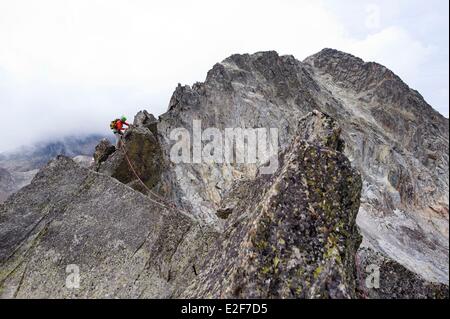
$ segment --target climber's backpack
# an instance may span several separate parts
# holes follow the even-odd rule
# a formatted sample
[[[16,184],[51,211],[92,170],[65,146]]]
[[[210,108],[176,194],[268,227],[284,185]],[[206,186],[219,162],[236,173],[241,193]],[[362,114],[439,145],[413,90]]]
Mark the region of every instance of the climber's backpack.
[[[116,119],[112,121],[111,121],[110,125],[110,129],[112,130],[116,130],[116,125],[119,120],[120,119]]]

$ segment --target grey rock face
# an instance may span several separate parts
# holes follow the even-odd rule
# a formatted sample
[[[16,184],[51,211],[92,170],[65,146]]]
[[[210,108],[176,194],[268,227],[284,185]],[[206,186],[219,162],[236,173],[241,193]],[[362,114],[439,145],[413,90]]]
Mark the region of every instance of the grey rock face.
[[[1,168],[0,169],[0,202],[4,201],[12,190],[13,188],[14,181],[9,171],[5,169]]]
[[[115,146],[111,144],[111,142],[106,139],[102,139],[99,144],[95,147],[95,151],[93,155],[95,167],[94,166],[95,170],[98,170],[100,165],[107,160],[109,156],[115,152]]]
[[[215,66],[210,70],[204,83],[197,83],[192,86],[178,86],[171,99],[168,112],[160,116],[158,130],[165,157],[169,159],[169,151],[174,142],[169,139],[170,132],[175,128],[185,128],[192,133],[193,120],[202,120],[202,130],[212,126],[222,131],[226,128],[278,128],[281,146],[287,146],[297,129],[299,119],[317,107],[316,103],[312,98],[311,91],[318,90],[318,86],[300,63],[290,56],[280,57],[276,52],[265,52],[252,55],[233,55]],[[180,204],[190,208],[194,216],[213,225],[221,224],[215,213],[223,194],[237,178],[254,178],[258,169],[257,165],[225,164],[210,165],[212,164],[177,165],[170,168],[171,179],[179,181],[174,189],[175,194],[173,198],[179,200]]]
[[[363,234],[377,250],[430,281],[448,283],[448,142],[449,122],[429,106],[417,92],[411,89],[389,70],[377,63],[367,63],[353,56],[334,50],[327,49],[301,62],[290,56],[279,56],[274,52],[262,52],[251,55],[234,55],[217,64],[210,70],[204,83],[197,83],[193,86],[179,86],[172,97],[168,112],[161,116],[158,129],[163,149],[169,150],[173,142],[167,139],[172,128],[184,127],[192,131],[192,119],[202,120],[202,128],[213,126],[222,129],[229,127],[255,128],[277,126],[280,130],[280,144],[285,147],[292,138],[301,118],[314,109],[327,113],[338,122],[342,130],[342,139],[345,143],[345,153],[363,176],[363,192],[358,224]],[[254,178],[257,168],[247,165],[198,165],[178,166],[171,170],[174,179],[179,180],[176,198],[182,198],[192,206],[192,213],[213,224],[221,223],[216,214],[224,192],[238,178]]]
[[[152,133],[156,134],[157,130],[157,124],[158,120],[151,114],[146,111],[147,110],[142,110],[137,113],[134,119],[133,125],[136,126],[148,128]]]
[[[394,261],[366,246],[360,248],[357,261],[359,264],[357,268],[360,269],[360,273],[357,277],[359,294],[361,298],[380,299],[390,299],[394,298],[409,299],[449,299],[449,289],[447,285],[427,282],[422,278]],[[375,280],[368,276],[369,274],[379,276]]]
[[[132,297],[153,298],[170,297],[175,288],[191,281],[195,275],[191,266],[202,257],[201,244],[208,241],[206,229],[201,234],[198,226],[182,214],[164,209],[156,205],[145,196],[109,177],[81,167],[68,158],[60,157],[50,163],[36,175],[31,184],[9,198],[5,204],[0,206],[0,289],[0,297],[35,298],[65,298],[69,297],[90,298]],[[80,268],[80,289],[70,289],[66,284],[66,267],[73,264]]]
[[[345,143],[341,137],[341,129],[337,122],[329,116],[316,110],[312,112],[300,119],[298,126],[299,128],[298,136],[303,140],[315,144],[334,149],[341,152],[345,149]]]
[[[94,160],[93,157],[89,156],[82,155],[78,155],[78,156],[73,157],[73,160],[78,164],[83,167],[88,168],[89,168],[94,164]]]
[[[106,157],[106,153],[110,153],[113,149],[108,146],[99,147],[99,158],[96,170],[99,172],[113,177],[125,184],[128,184],[139,191],[146,192],[137,181],[136,174],[149,189],[161,187],[161,175],[164,168],[164,162],[162,157],[160,145],[155,136],[147,127],[141,126],[137,126],[124,132],[123,139],[124,148],[115,151]],[[106,148],[106,151],[101,152],[101,148]],[[105,160],[100,161],[100,157],[105,158]]]
[[[324,146],[330,144],[324,136],[323,144],[314,145],[304,141],[299,135],[283,154],[279,170],[275,174],[258,176],[255,180],[237,182],[224,199],[224,205],[232,203],[225,227],[226,231],[208,256],[197,281],[183,293],[182,297],[243,298],[356,298],[356,290],[354,257],[361,241],[355,223],[359,205],[361,182],[360,177],[343,154]]]
[[[304,61],[309,65],[310,72],[320,85],[323,92],[329,92],[337,102],[328,104],[335,107],[329,112],[341,125],[347,147],[345,152],[362,174],[364,182],[361,208],[358,217],[358,223],[365,238],[379,251],[430,281],[448,284],[448,178],[449,121],[431,108],[416,91],[412,90],[394,74],[381,65],[374,63],[365,63],[361,60],[350,55],[333,50],[324,50]]]
[[[8,191],[12,186],[13,182],[14,182],[12,177],[8,170],[1,168],[0,169],[0,180],[1,190],[6,191]]]
[[[2,270],[0,280],[1,296],[22,298],[75,297],[87,298],[114,297],[263,297],[350,298],[356,296],[354,255],[361,240],[354,223],[358,209],[361,185],[360,177],[343,154],[324,146],[336,139],[335,134],[325,135],[321,140],[312,133],[309,137],[324,144],[314,145],[306,142],[299,136],[282,155],[282,164],[274,176],[262,175],[255,180],[237,181],[227,196],[227,200],[239,203],[228,218],[225,233],[218,233],[205,226],[200,225],[182,211],[162,207],[149,198],[110,177],[81,167],[69,158],[59,157],[38,173],[30,185],[12,196],[0,209],[0,265]],[[77,265],[81,276],[80,289],[72,290],[65,285],[67,265]],[[334,121],[316,112],[308,124],[312,132],[320,132],[322,127],[335,127]]]

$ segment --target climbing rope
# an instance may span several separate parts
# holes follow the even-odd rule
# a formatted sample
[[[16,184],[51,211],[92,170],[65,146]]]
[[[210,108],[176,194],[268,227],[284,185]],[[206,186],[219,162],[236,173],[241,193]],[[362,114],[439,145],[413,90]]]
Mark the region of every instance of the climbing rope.
[[[154,192],[144,183],[137,173],[129,158],[125,147],[125,143],[123,141],[121,135],[120,140],[120,146],[123,152],[127,162],[131,170],[137,179],[140,183],[146,190],[150,194],[157,198],[157,200],[152,199],[150,196],[148,197],[150,201],[166,209],[171,210],[177,211],[181,213],[189,216],[189,213],[177,207],[172,203],[167,203],[166,199]],[[359,289],[362,290],[362,299],[368,299],[368,294],[361,279],[361,274],[358,254],[356,252],[355,257],[355,265],[357,276],[359,283]],[[198,222],[199,228],[204,237],[203,227],[200,222]],[[195,275],[197,275],[196,266],[192,265]],[[157,201],[160,200],[161,202]]]
[[[142,180],[137,173],[129,158],[121,135],[120,140],[120,145],[123,152],[125,156],[127,162],[131,170],[137,179],[140,183],[145,189],[148,193],[148,197],[150,201],[166,209],[176,211],[187,216],[191,216],[191,214],[177,207],[175,204],[167,202],[167,200],[161,196],[151,190]],[[204,235],[202,222],[197,221],[200,228],[201,233]],[[156,200],[150,197],[150,195],[156,197]]]
[[[157,200],[155,200],[149,197],[149,198],[152,202],[157,204],[162,207],[168,209],[175,209],[179,211],[181,211],[179,209],[175,207],[175,205],[169,203],[167,205],[166,200],[151,190],[142,180],[137,173],[129,158],[121,136],[120,143],[120,145],[125,157],[128,164],[131,170],[137,179],[147,192],[149,194],[157,198]],[[160,203],[163,202],[165,203]]]

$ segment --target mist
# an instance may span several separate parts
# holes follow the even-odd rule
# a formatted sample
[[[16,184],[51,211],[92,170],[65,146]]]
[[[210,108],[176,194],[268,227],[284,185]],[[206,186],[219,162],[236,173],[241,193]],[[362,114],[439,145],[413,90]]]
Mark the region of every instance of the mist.
[[[205,79],[207,71],[216,63],[235,53],[252,53],[265,50],[275,50],[280,54],[293,54],[299,61],[327,46],[357,55],[367,61],[376,61],[393,70],[411,87],[418,90],[434,108],[447,117],[449,104],[448,1],[340,1],[334,0],[312,1],[110,1],[26,1],[0,1],[0,107],[5,135],[0,140],[0,153],[25,145],[40,143],[69,135],[109,134],[109,121],[124,114],[131,119],[138,110],[145,109],[157,116],[166,110],[171,95],[178,83],[189,85]]]

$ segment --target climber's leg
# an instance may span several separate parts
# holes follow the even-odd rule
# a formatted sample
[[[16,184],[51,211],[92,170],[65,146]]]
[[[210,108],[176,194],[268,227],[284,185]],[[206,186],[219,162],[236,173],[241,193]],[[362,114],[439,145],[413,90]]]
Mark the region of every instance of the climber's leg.
[[[120,146],[121,142],[121,134],[119,132],[115,132],[114,134],[116,138],[116,146],[115,144],[116,149],[119,149],[121,145]]]

